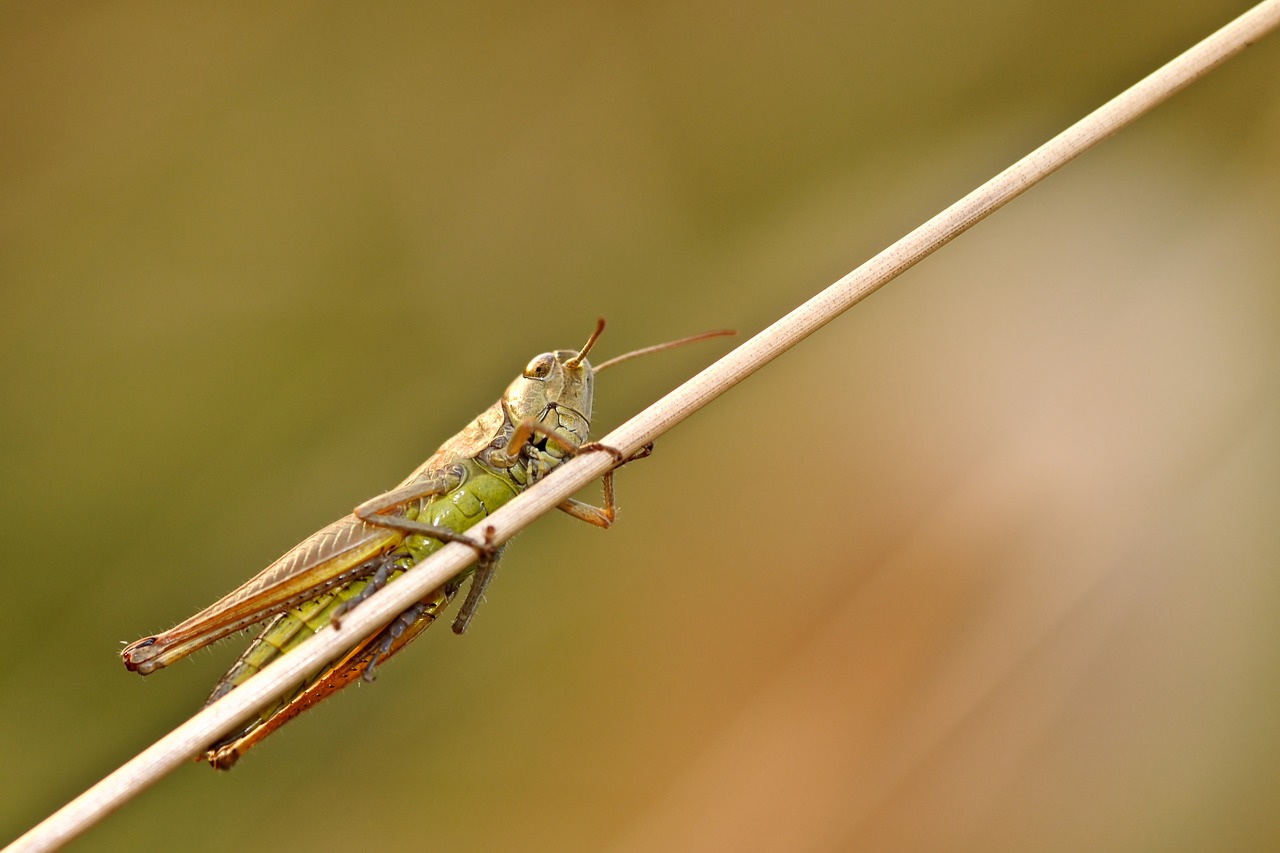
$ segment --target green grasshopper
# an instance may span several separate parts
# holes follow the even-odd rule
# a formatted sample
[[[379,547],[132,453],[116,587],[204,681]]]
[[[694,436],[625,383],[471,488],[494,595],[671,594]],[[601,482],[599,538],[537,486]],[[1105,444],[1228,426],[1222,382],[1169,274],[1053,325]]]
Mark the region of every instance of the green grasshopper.
[[[595,373],[624,360],[730,332],[711,332],[626,353],[592,368],[586,357],[605,327],[602,318],[582,350],[559,350],[535,356],[497,402],[450,439],[397,487],[358,506],[352,513],[313,534],[233,592],[168,631],[131,643],[120,652],[126,668],[146,676],[221,638],[274,617],[213,689],[206,704],[213,702],[286,653],[447,542],[462,542],[478,550],[478,563],[428,595],[231,736],[211,747],[204,756],[214,768],[229,769],[248,749],[289,720],[356,679],[372,680],[375,669],[440,617],[468,575],[473,577],[467,596],[452,626],[458,635],[465,631],[496,568],[498,550],[463,533],[577,453],[605,450],[618,462],[602,479],[603,508],[569,498],[558,507],[573,517],[607,529],[615,518],[612,470],[649,452],[650,447],[625,460],[616,450],[588,442]]]

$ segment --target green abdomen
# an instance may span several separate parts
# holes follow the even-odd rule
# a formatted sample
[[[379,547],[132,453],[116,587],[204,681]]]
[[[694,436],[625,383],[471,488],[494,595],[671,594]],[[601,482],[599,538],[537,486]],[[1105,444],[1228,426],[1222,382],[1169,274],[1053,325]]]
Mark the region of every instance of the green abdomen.
[[[212,702],[252,676],[279,656],[292,650],[330,622],[335,612],[343,603],[359,596],[368,586],[367,579],[358,579],[281,613],[264,629],[216,686],[207,701]],[[463,482],[451,491],[418,501],[405,508],[405,516],[457,532],[464,531],[486,518],[524,488],[504,473],[497,473],[474,460],[467,459],[460,462],[465,471]],[[394,568],[389,577],[390,581],[441,547],[441,542],[428,536],[414,534],[406,537],[374,561],[375,565],[386,560],[392,561]],[[261,718],[265,720],[293,697],[285,697],[279,704],[263,711]]]

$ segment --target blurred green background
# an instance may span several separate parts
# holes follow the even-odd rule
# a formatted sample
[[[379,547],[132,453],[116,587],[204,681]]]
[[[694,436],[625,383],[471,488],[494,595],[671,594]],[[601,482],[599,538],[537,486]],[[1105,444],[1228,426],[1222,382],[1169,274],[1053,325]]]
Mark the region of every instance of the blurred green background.
[[[79,850],[457,849],[496,850],[1014,850],[1255,849],[1280,844],[1280,533],[1280,38],[1271,37],[1075,163],[680,427],[619,478],[621,522],[607,535],[556,514],[517,539],[469,635],[429,632],[380,677],[294,722],[225,776],[194,764],[173,774],[72,845]],[[7,597],[0,682],[0,839],[13,838],[187,717],[245,641],[228,642],[144,681],[117,662],[119,644],[169,626],[228,591],[303,537],[399,479],[494,398],[535,352],[581,344],[598,314],[610,320],[598,357],[713,327],[754,332],[1016,158],[1252,4],[1200,0],[1004,3],[361,5],[7,4],[0,18],[0,546]],[[610,371],[597,387],[597,434],[639,409],[727,348],[714,342]]]

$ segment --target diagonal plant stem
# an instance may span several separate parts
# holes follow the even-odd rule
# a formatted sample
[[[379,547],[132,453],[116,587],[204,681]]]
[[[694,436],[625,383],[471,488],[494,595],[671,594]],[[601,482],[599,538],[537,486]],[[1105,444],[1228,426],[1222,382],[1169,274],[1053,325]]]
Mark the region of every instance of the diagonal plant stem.
[[[628,455],[647,444],[941,246],[1112,133],[1187,86],[1280,25],[1280,0],[1266,0],[1082,119],[887,248],[604,437],[600,442]],[[373,632],[474,561],[475,553],[464,544],[450,544],[374,595],[343,619],[340,631],[328,628],[171,732],[6,848],[12,851],[45,851],[61,846],[175,768],[191,759],[269,702],[284,694],[321,666]],[[504,542],[614,465],[610,454],[598,452],[581,455],[489,517],[495,543]]]

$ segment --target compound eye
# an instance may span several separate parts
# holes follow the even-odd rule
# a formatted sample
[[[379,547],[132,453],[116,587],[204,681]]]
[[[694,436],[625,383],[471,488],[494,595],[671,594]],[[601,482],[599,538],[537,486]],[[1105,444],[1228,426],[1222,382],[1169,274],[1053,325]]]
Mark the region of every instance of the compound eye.
[[[551,372],[555,363],[555,358],[553,354],[549,353],[544,353],[531,360],[524,370],[523,377],[530,379],[545,379]]]

